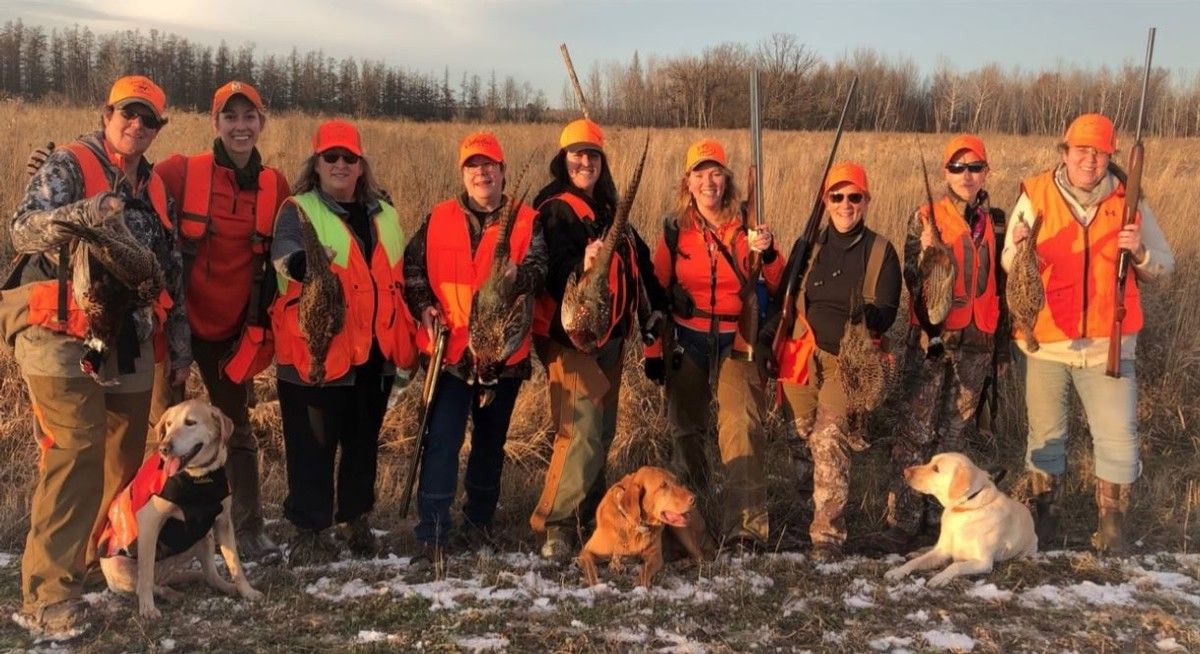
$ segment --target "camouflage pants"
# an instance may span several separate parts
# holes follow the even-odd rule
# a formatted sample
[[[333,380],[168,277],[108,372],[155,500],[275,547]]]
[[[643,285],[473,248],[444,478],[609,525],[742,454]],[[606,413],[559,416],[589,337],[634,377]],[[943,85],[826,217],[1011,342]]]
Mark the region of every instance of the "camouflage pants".
[[[807,440],[813,461],[813,495],[814,511],[809,533],[814,545],[820,543],[840,545],[845,542],[847,535],[845,514],[848,501],[850,478],[851,451],[863,451],[868,445],[851,428],[847,407],[847,402],[838,373],[836,356],[818,350],[811,363],[808,383],[801,385],[783,384],[785,409],[798,437]]]
[[[991,337],[970,327],[962,331],[961,345],[953,349],[947,348],[943,356],[935,360],[926,359],[924,349],[914,340],[910,340],[902,384],[905,394],[904,408],[906,420],[892,448],[892,461],[895,471],[889,483],[886,523],[914,535],[920,530],[926,501],[922,495],[908,487],[903,477],[905,467],[924,464],[935,452],[964,452],[971,438],[981,394],[987,380],[992,374],[992,358]]]

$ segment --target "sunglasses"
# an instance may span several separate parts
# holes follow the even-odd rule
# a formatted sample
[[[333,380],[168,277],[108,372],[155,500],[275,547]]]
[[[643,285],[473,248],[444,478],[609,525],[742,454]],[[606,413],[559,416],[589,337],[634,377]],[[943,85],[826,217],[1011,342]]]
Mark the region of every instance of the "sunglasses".
[[[865,197],[863,193],[851,193],[847,194],[839,192],[829,193],[828,196],[829,201],[834,204],[839,204],[846,200],[855,205],[860,204]]]
[[[988,168],[987,162],[973,162],[971,163],[948,163],[945,167],[948,172],[952,174],[962,174],[967,171],[977,174],[982,172]]]
[[[342,153],[329,151],[321,154],[320,156],[323,161],[328,164],[335,164],[340,160],[344,161],[346,164],[351,165],[357,164],[361,158],[357,155],[350,153]]]
[[[140,112],[130,107],[120,109],[121,116],[127,121],[131,121],[136,118],[141,120],[142,127],[153,130],[158,130],[165,124],[165,120],[162,120],[147,112]]]

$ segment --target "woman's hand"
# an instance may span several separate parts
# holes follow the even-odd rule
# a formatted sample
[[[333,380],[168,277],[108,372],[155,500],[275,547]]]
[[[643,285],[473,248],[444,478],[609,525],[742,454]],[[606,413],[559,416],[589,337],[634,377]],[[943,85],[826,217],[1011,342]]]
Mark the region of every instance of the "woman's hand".
[[[586,272],[591,269],[597,256],[598,255],[603,244],[602,240],[596,240],[589,243],[585,249],[583,260],[583,270]]]
[[[747,236],[750,248],[755,252],[761,253],[767,251],[771,247],[773,240],[773,236],[770,228],[764,224],[757,228],[748,230]]]

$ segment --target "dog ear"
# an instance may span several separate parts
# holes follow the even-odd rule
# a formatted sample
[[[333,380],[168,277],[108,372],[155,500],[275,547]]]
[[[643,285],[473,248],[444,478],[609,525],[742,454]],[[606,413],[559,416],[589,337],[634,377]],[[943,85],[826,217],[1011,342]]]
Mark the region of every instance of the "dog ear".
[[[165,440],[168,418],[172,412],[171,408],[169,408],[161,415],[159,420],[153,429],[159,443],[163,442]]]
[[[617,502],[621,512],[631,522],[638,523],[642,523],[642,499],[644,492],[643,484],[631,480],[631,482],[623,485],[622,492],[617,498]]]
[[[951,500],[957,500],[969,496],[972,492],[976,476],[972,465],[958,465],[954,472],[948,490],[948,495]]]
[[[214,417],[214,421],[219,427],[220,438],[222,442],[227,444],[232,434],[234,427],[231,419],[225,415],[223,411],[214,406],[211,408]]]

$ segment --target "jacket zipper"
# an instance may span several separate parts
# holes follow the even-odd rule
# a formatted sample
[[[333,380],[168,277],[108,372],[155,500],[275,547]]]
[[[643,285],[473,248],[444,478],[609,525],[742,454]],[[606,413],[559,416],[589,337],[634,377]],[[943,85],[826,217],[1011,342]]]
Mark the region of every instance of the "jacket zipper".
[[[1086,338],[1088,335],[1087,329],[1088,321],[1088,304],[1089,288],[1090,266],[1090,225],[1083,227],[1084,247],[1083,285],[1081,338]]]

